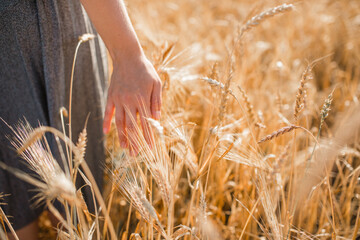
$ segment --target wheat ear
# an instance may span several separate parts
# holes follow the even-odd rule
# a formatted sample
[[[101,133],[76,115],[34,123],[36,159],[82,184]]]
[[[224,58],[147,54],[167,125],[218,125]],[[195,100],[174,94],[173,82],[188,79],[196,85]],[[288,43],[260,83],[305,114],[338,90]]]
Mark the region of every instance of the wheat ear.
[[[320,130],[324,122],[327,117],[329,112],[332,109],[330,108],[333,98],[333,93],[334,89],[328,96],[325,101],[322,108],[321,112],[320,116],[321,114],[320,126],[319,128]]]
[[[245,104],[250,120],[251,123],[255,123],[256,119],[255,118],[255,114],[253,108],[253,106],[250,101],[248,96],[244,90],[239,86],[238,87],[238,88],[244,100]]]
[[[240,29],[240,39],[244,33],[248,31],[252,28],[258,25],[267,19],[272,17],[278,14],[292,10],[294,6],[291,4],[282,4],[282,5],[266,10],[257,15],[256,15],[246,22],[244,26]]]
[[[266,136],[259,141],[258,142],[258,143],[262,143],[273,139],[278,137],[286,133],[290,132],[295,129],[302,128],[302,127],[294,125],[290,125],[282,128]]]
[[[300,85],[298,89],[295,102],[294,113],[294,117],[295,121],[298,119],[299,115],[304,108],[305,107],[306,95],[306,91],[305,84],[312,79],[313,79],[312,70],[312,66],[310,65],[309,64],[302,74],[301,80],[300,81]]]
[[[78,150],[78,154],[75,156],[74,161],[75,168],[77,168],[81,163],[84,159],[85,155],[87,140],[87,131],[85,127],[82,132],[79,135],[78,141],[76,145],[76,146]]]

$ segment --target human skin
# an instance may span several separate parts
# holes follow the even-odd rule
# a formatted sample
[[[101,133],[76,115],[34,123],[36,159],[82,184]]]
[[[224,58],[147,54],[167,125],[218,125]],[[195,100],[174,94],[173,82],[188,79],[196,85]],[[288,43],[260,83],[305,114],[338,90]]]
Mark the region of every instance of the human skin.
[[[109,88],[103,126],[104,133],[108,133],[113,115],[115,114],[115,121],[121,146],[125,148],[129,146],[131,154],[136,154],[137,151],[135,141],[128,135],[136,132],[136,126],[137,113],[140,117],[141,123],[146,140],[150,143],[148,124],[146,122],[145,117],[160,118],[161,98],[161,81],[153,66],[146,57],[141,47],[122,0],[81,0],[82,3],[95,27],[107,46],[108,50],[113,61],[113,71]]]
[[[136,144],[128,136],[129,133],[135,133],[137,114],[139,114],[144,134],[147,141],[151,138],[148,135],[149,131],[144,117],[160,118],[161,100],[161,81],[153,66],[146,57],[141,47],[122,0],[81,0],[81,1],[91,20],[107,47],[113,62],[113,71],[109,88],[103,125],[103,129],[105,134],[109,132],[112,117],[115,113],[115,121],[121,146],[125,148],[130,146],[130,151],[133,155],[137,153]],[[37,235],[38,229],[37,220],[16,231],[20,240],[38,239]],[[15,239],[12,234],[8,234],[10,240]]]

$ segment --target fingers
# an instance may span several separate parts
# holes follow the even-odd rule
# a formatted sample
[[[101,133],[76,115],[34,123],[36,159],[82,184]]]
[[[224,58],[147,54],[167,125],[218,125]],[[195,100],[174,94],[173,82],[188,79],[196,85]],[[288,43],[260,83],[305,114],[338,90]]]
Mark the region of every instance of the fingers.
[[[115,109],[113,102],[109,99],[108,98],[105,110],[104,118],[103,123],[103,130],[104,134],[107,134],[109,132],[111,124],[111,120],[113,116]]]
[[[139,115],[143,132],[144,137],[146,141],[150,146],[151,147],[153,146],[152,135],[151,136],[151,131],[149,123],[149,122],[145,119],[149,117],[150,104],[149,100],[147,106],[142,107],[139,111]]]
[[[119,141],[121,147],[123,148],[127,148],[128,144],[125,128],[125,113],[123,107],[118,107],[116,108],[115,121],[118,133]]]
[[[138,153],[138,149],[140,149],[141,144],[144,144],[143,137],[149,145],[152,145],[153,135],[146,117],[151,117],[158,120],[160,119],[161,99],[161,82],[155,70],[149,61],[145,58],[141,58],[141,62],[136,62],[136,64],[130,64],[128,71],[122,71],[123,68],[114,69],[110,87],[108,101],[106,107],[103,126],[104,133],[108,133],[111,125],[111,119],[115,111],[115,120],[121,147],[130,149],[130,154],[134,155]],[[137,113],[139,112],[143,135],[138,125]],[[142,104],[139,103],[139,96]]]
[[[130,153],[133,157],[134,156],[138,154],[138,141],[136,141],[136,137],[138,133],[136,128],[137,120],[137,113],[136,108],[132,107],[130,109],[126,109],[125,114],[125,119],[127,138],[129,142],[129,147]]]
[[[151,97],[151,113],[153,118],[157,120],[159,120],[161,116],[161,110],[160,112],[161,106],[161,83],[162,82],[158,81],[154,83],[153,89]]]

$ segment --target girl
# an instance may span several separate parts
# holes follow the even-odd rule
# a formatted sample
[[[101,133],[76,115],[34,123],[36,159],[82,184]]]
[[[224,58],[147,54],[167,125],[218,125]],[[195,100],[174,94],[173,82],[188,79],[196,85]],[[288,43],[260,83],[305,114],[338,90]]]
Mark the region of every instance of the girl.
[[[100,36],[80,47],[76,64],[74,79],[72,131],[72,136],[78,136],[84,125],[86,118],[90,112],[87,128],[88,132],[88,143],[86,159],[100,187],[102,183],[102,165],[104,150],[101,141],[104,133],[109,131],[112,116],[114,115],[120,142],[122,147],[128,147],[133,144],[127,140],[127,134],[135,127],[130,119],[135,118],[139,114],[141,118],[146,117],[160,118],[161,98],[161,82],[152,65],[145,56],[128,16],[122,0],[80,0],[1,0],[0,5],[0,95],[0,117],[11,126],[24,117],[35,128],[39,123],[61,129],[59,110],[64,106],[68,106],[70,79],[72,60],[78,37],[85,33],[99,34]],[[10,219],[20,239],[32,240],[37,238],[37,218],[44,209],[31,207],[32,198],[37,192],[31,191],[32,187],[4,170],[0,170],[0,193],[8,194],[4,199],[2,207]],[[0,130],[0,160],[10,166],[30,173],[10,146],[9,140],[4,136],[11,133],[8,127],[2,124]],[[113,61],[113,71],[106,98],[107,69],[106,53],[103,40]],[[55,157],[57,156],[55,140],[49,137],[48,141]],[[85,198],[90,198],[85,191]],[[102,116],[105,110],[104,121]]]

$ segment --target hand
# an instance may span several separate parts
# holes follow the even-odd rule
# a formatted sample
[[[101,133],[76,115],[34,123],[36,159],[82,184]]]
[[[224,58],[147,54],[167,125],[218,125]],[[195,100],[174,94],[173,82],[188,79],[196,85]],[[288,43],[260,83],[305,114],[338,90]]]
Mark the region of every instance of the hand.
[[[115,121],[121,147],[125,148],[129,147],[130,152],[133,156],[138,153],[138,149],[136,143],[131,135],[139,133],[136,129],[137,119],[137,114],[139,114],[143,133],[146,141],[150,144],[150,130],[145,117],[151,117],[158,120],[160,119],[161,99],[161,81],[153,66],[146,57],[142,55],[134,60],[124,59],[121,61],[114,61],[114,66],[109,89],[103,125],[103,129],[105,134],[109,132],[112,117],[115,112]]]

